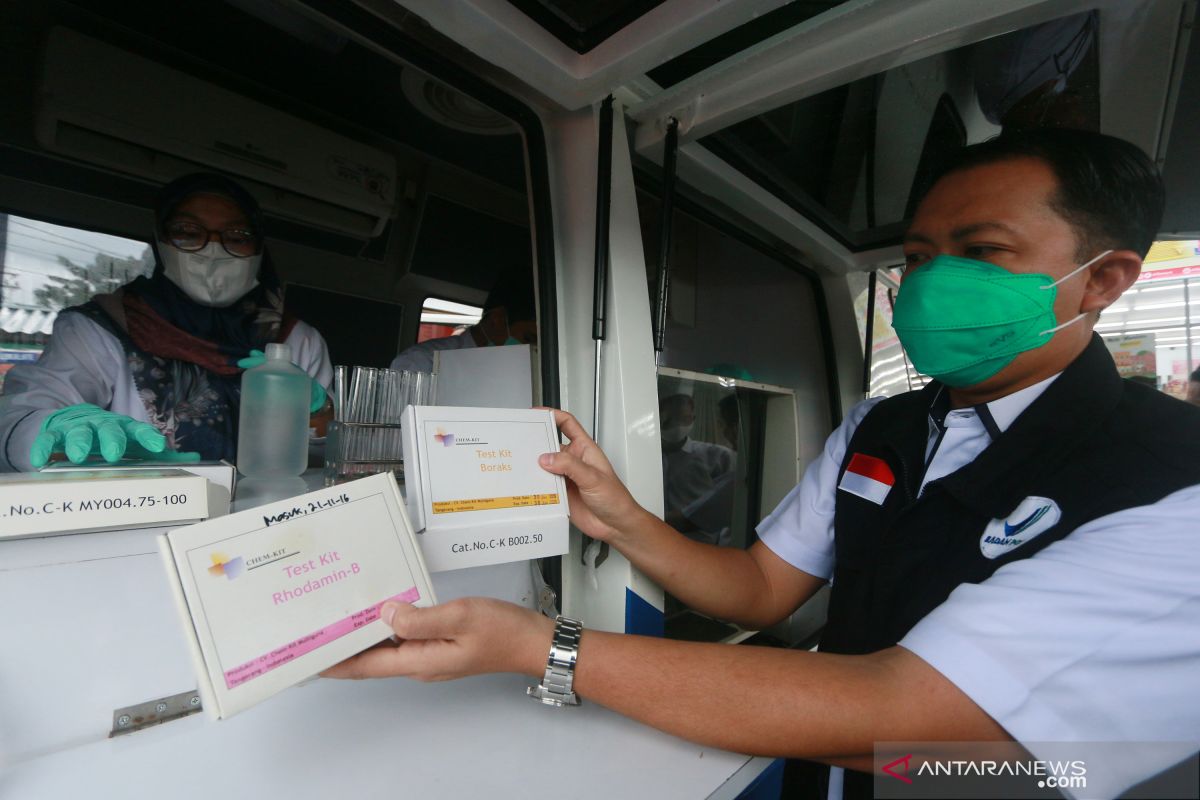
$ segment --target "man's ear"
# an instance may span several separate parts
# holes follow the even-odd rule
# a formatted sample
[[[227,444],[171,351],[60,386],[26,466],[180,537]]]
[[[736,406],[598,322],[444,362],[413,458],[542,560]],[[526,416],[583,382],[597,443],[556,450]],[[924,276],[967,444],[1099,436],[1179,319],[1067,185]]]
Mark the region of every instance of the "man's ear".
[[[495,307],[484,312],[483,313],[478,324],[480,328],[486,329],[490,327],[495,315]]]
[[[481,318],[480,327],[490,342],[503,342],[506,336],[506,311],[501,305],[491,309]]]
[[[1099,313],[1112,304],[1128,289],[1136,282],[1142,268],[1142,258],[1133,250],[1115,250],[1096,263],[1090,272],[1081,303],[1080,313]]]

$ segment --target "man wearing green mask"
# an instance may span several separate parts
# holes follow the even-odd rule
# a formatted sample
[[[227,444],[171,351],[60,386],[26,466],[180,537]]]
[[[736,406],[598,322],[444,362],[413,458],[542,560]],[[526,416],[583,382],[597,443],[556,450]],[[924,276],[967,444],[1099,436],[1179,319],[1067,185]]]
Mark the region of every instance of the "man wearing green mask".
[[[532,272],[528,266],[512,266],[501,272],[485,300],[480,321],[458,334],[419,342],[400,353],[389,366],[393,369],[426,372],[432,372],[435,352],[440,350],[523,344],[537,345],[537,331]]]
[[[903,243],[907,269],[897,300],[895,327],[917,366],[939,378],[922,390],[855,406],[808,469],[801,483],[757,528],[761,539],[747,552],[689,541],[637,504],[574,417],[556,412],[569,447],[541,458],[544,469],[568,477],[572,522],[591,537],[608,542],[665,589],[695,609],[757,629],[779,622],[832,580],[829,614],[819,653],[682,643],[586,630],[493,600],[469,599],[423,610],[386,604],[381,612],[403,643],[366,652],[331,671],[342,677],[404,675],[429,680],[500,670],[548,677],[547,648],[570,631],[578,646],[564,688],[668,732],[738,752],[799,758],[834,766],[793,796],[871,798],[876,742],[1019,742],[1038,758],[1079,759],[1086,764],[1086,795],[1109,798],[1195,755],[1200,737],[1200,584],[1200,468],[1189,445],[1200,439],[1200,410],[1121,378],[1093,327],[1099,314],[1135,282],[1165,205],[1161,180],[1150,158],[1129,143],[1087,131],[1044,130],[1016,133],[967,148],[944,169],[920,204]],[[978,751],[944,752],[909,744],[888,767],[920,788],[919,766],[926,757],[978,760]],[[1088,742],[1139,742],[1141,746],[1098,752]]]

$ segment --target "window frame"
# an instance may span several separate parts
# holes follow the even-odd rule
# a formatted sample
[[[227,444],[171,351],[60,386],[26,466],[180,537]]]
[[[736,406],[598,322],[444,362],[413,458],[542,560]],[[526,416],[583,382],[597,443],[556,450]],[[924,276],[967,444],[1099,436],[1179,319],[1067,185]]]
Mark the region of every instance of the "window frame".
[[[554,233],[546,136],[539,115],[524,102],[503,91],[426,43],[417,41],[386,19],[361,6],[328,0],[301,0],[302,4],[343,29],[362,43],[389,57],[416,68],[509,118],[518,126],[524,139],[533,257],[536,273],[539,348],[543,404],[556,407],[561,403],[558,355],[558,325]]]
[[[819,273],[786,252],[757,238],[745,228],[730,221],[719,213],[703,206],[688,196],[686,183],[676,178],[675,211],[686,213],[708,226],[771,259],[799,275],[808,282],[813,294],[821,340],[820,345],[824,363],[825,379],[830,415],[831,431],[841,424],[843,415],[840,384],[836,363],[831,319],[827,296]],[[661,201],[662,179],[641,159],[635,159],[634,168],[635,188],[653,195]]]
[[[418,309],[418,323],[417,327],[418,337],[420,332],[420,327],[423,323],[421,318],[424,313],[426,305],[430,299],[434,299],[449,303],[452,303],[473,308],[479,307],[482,316],[482,306],[478,306],[455,299],[439,296],[435,294],[427,294],[422,297],[420,306]],[[410,346],[422,343],[419,339]]]
[[[104,235],[135,242],[143,244],[156,254],[156,243],[153,237],[142,238],[137,236],[132,236],[125,232],[82,224],[78,224],[73,220],[51,214],[47,215],[42,213],[14,207],[6,203],[0,205],[0,213],[7,217],[14,217],[35,222],[39,222],[79,231]],[[10,178],[8,173],[4,171],[5,164],[4,159],[6,147],[0,144],[0,174]],[[62,309],[58,309],[53,313],[61,313]],[[0,290],[0,296],[4,291]]]

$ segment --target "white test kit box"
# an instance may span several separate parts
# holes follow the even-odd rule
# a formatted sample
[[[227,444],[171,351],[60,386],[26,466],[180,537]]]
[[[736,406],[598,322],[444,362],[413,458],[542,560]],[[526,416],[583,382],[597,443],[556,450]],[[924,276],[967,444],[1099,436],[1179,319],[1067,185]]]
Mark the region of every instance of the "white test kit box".
[[[134,470],[107,468],[92,470],[58,470],[0,475],[0,539],[32,537],[185,524],[223,515],[229,511],[229,494],[206,479],[178,469]]]
[[[434,572],[559,555],[568,551],[568,508],[564,479],[540,468],[539,455],[560,450],[557,427],[549,410],[410,406],[405,413],[405,468],[408,509],[428,565]]]
[[[166,469],[178,470],[205,478],[218,486],[222,487],[230,500],[233,496],[236,483],[237,468],[232,464],[223,460],[203,461],[187,463],[162,461],[128,460],[112,465],[102,462],[86,462],[82,464],[75,464],[69,461],[55,461],[46,466],[40,471],[57,473],[109,469],[115,469],[132,474],[149,471],[160,471]]]
[[[393,475],[388,472],[266,505],[161,535],[159,544],[193,655],[203,706],[212,718],[227,718],[391,636],[393,630],[378,618],[384,601],[398,601],[426,607],[435,603],[430,578]]]

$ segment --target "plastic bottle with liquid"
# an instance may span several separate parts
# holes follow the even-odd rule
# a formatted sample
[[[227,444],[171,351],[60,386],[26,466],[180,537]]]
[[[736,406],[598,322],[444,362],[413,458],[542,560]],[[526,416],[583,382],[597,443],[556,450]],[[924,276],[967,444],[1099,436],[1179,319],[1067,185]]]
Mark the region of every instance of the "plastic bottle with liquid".
[[[308,457],[311,381],[309,375],[291,362],[290,345],[273,343],[266,346],[264,363],[245,372],[242,377],[237,458],[237,467],[242,474],[251,478],[287,478],[301,475],[307,467]]]

